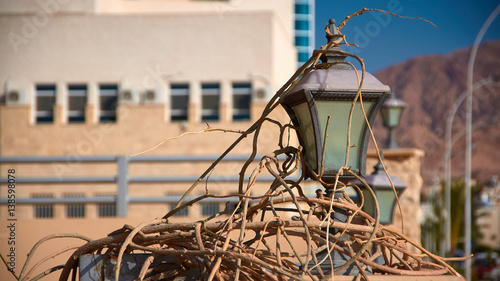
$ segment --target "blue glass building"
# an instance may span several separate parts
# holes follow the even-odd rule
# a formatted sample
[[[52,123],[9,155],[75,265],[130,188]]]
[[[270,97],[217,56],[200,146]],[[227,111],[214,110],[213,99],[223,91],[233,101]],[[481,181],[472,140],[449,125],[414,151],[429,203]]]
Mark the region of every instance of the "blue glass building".
[[[298,65],[299,67],[308,60],[311,55],[314,48],[314,40],[315,42],[314,34],[315,26],[314,22],[315,14],[315,0],[295,0],[295,13],[294,21],[295,31],[295,45],[297,49],[298,57]]]

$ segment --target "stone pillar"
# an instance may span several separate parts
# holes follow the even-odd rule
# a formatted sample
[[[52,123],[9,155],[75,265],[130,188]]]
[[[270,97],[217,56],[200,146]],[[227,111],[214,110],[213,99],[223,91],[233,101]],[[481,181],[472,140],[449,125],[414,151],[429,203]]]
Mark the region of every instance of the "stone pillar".
[[[57,102],[54,106],[53,116],[54,120],[54,124],[66,124],[67,122],[66,116],[65,112],[64,107],[62,104],[57,104]]]
[[[95,117],[97,113],[96,112],[96,105],[94,104],[87,104],[85,107],[85,123],[88,125],[96,124],[97,122]]]
[[[190,92],[189,96],[188,111],[188,123],[192,124],[196,124],[200,122],[201,122],[201,110],[202,112],[201,103],[201,83],[197,81],[191,81],[189,85]]]
[[[85,119],[86,124],[90,125],[91,124],[95,124],[99,123],[100,112],[99,91],[98,84],[94,82],[88,83],[87,102],[85,109]]]
[[[231,122],[232,120],[232,92],[231,85],[230,81],[225,80],[221,82],[220,95],[219,112],[220,118],[219,118],[221,122]]]
[[[54,120],[54,124],[67,124],[68,116],[67,111],[68,113],[68,95],[67,86],[63,83],[57,83],[56,86],[56,100],[55,102],[53,116]]]

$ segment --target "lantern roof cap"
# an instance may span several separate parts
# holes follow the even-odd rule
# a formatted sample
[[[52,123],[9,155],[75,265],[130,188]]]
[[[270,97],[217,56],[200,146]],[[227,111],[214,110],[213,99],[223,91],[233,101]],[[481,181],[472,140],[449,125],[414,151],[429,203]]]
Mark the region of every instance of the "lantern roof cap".
[[[375,189],[392,189],[391,183],[383,168],[383,167],[380,161],[374,167],[373,166],[374,170],[372,174],[365,176],[365,180],[368,185]],[[406,188],[407,186],[401,179],[391,174],[391,179],[395,189],[397,190]],[[362,185],[361,181],[355,180],[352,184]],[[381,156],[383,160],[383,155],[381,155]]]
[[[301,90],[319,90],[342,91],[357,91],[359,86],[355,70],[337,69],[317,69],[312,71],[305,77],[294,87],[293,92],[297,92]],[[362,91],[386,92],[390,92],[390,87],[384,84],[371,74],[365,71],[365,77],[363,83]],[[361,72],[359,71],[360,78],[361,80]]]
[[[397,98],[396,97],[394,92],[392,92],[390,97],[384,102],[383,107],[389,107],[393,108],[396,107],[400,107],[402,108],[406,107],[406,103],[402,100]]]
[[[365,181],[373,188],[378,189],[392,189],[392,187],[388,178],[387,175],[377,175],[371,174],[373,175],[368,175],[365,177]],[[402,189],[407,187],[407,186],[402,180],[395,176],[391,175],[391,179],[394,185],[395,189]],[[361,185],[360,181],[359,183],[355,183],[358,185]]]
[[[373,173],[365,177],[365,180],[371,187],[381,189],[392,189],[391,183],[386,175],[380,162],[373,168],[375,169]],[[402,180],[397,177],[393,175],[390,175],[393,184],[396,189],[404,188],[408,187],[407,186]]]

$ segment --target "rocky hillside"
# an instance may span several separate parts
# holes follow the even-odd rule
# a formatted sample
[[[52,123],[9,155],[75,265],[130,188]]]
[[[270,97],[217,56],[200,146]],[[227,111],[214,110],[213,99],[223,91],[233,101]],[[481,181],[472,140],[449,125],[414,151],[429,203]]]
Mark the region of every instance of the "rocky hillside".
[[[443,178],[444,167],[443,162],[445,150],[445,134],[446,120],[448,113],[457,99],[466,89],[466,77],[470,48],[455,51],[445,55],[429,55],[417,57],[379,71],[374,75],[379,79],[390,86],[399,98],[405,101],[408,105],[402,117],[402,123],[397,132],[400,147],[415,147],[425,150],[426,155],[421,167],[424,179],[428,184],[436,177]],[[496,122],[497,118],[500,113],[500,82],[490,83],[474,91],[473,110],[473,127],[472,176],[479,182],[486,182],[491,175],[500,175],[500,122]],[[490,41],[484,43],[479,49],[476,59],[474,71],[474,83],[490,76],[500,78],[500,41]],[[452,177],[464,177],[465,162],[465,101],[459,109],[455,118],[453,129],[453,136],[456,140],[452,150]],[[385,129],[378,129],[378,142],[383,142],[386,135]],[[381,127],[379,119],[376,126]]]

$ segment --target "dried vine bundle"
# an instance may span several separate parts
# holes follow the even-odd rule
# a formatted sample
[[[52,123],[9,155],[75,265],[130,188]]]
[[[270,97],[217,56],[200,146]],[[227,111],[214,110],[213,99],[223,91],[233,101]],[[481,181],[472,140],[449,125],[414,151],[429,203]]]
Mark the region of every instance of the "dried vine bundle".
[[[47,273],[63,268],[59,280],[66,281],[72,275],[74,279],[79,269],[79,259],[87,254],[96,257],[104,254],[116,257],[115,280],[118,280],[124,255],[147,255],[145,262],[136,265],[141,268],[134,280],[328,280],[339,274],[357,275],[365,280],[377,274],[424,276],[450,274],[461,277],[444,259],[431,253],[399,232],[379,224],[379,210],[375,199],[376,214],[375,218],[362,211],[363,197],[360,191],[360,202],[356,203],[345,192],[346,185],[339,182],[324,182],[321,178],[322,171],[312,177],[333,193],[324,194],[319,189],[314,197],[305,196],[302,187],[306,169],[301,147],[290,146],[287,138],[294,129],[301,135],[300,128],[271,119],[269,115],[300,80],[315,68],[331,67],[317,62],[322,54],[333,53],[357,59],[361,66],[358,95],[352,106],[358,102],[362,104],[361,90],[365,73],[364,61],[357,56],[343,51],[330,49],[332,45],[348,44],[338,28],[335,40],[329,43],[321,50],[315,50],[312,56],[271,99],[259,119],[245,131],[231,131],[241,135],[188,189],[175,208],[160,219],[143,223],[136,227],[126,226],[111,233],[106,237],[88,242],[73,253],[65,265],[52,268]],[[208,177],[221,160],[227,155],[245,138],[253,134],[252,154],[241,168],[237,194],[230,195],[206,194],[188,202],[183,201],[205,179],[209,185]],[[173,223],[168,221],[174,214],[208,198],[238,198],[238,205],[233,209],[229,208],[202,221],[187,223]],[[261,159],[248,180],[244,180],[246,171],[257,155],[257,141],[263,124],[268,122],[276,125],[280,136],[277,150]],[[274,176],[274,181],[266,192],[260,196],[251,196],[256,180],[264,170]],[[347,164],[340,172],[349,173],[363,183],[365,188],[376,198],[371,187],[348,168]],[[343,24],[351,17],[364,13],[366,9],[347,17]],[[204,131],[227,131],[209,127]],[[290,176],[300,173],[299,178]]]
[[[433,255],[400,233],[380,225],[377,220],[365,213],[339,187],[336,198],[323,197],[320,191],[315,198],[305,196],[297,182],[286,180],[287,169],[281,169],[289,163],[300,163],[294,159],[298,155],[286,150],[289,156],[283,161],[278,161],[278,156],[281,152],[265,156],[252,176],[256,177],[264,168],[277,177],[265,195],[258,197],[243,195],[233,195],[240,197],[238,207],[231,212],[226,210],[203,221],[192,223],[168,223],[168,218],[176,212],[206,198],[219,196],[207,194],[178,207],[161,219],[144,223],[136,227],[125,227],[112,233],[107,237],[89,242],[74,253],[65,266],[59,280],[67,280],[71,270],[77,270],[77,259],[84,254],[94,255],[104,253],[118,256],[118,265],[124,254],[150,253],[149,261],[144,264],[136,280],[169,280],[173,276],[186,278],[181,280],[215,280],[326,280],[335,274],[358,274],[369,280],[371,274],[414,275],[419,276],[449,274],[459,275],[439,257]],[[157,259],[163,260],[173,256],[170,260],[153,267],[149,266]],[[408,246],[416,247],[422,252],[418,255],[409,250]],[[297,166],[291,165],[292,170]]]

